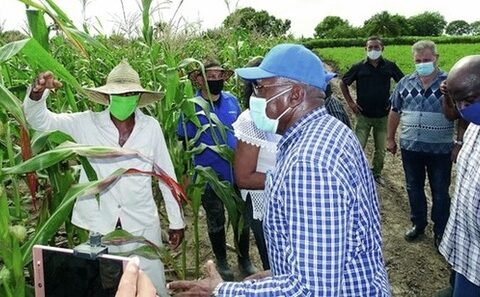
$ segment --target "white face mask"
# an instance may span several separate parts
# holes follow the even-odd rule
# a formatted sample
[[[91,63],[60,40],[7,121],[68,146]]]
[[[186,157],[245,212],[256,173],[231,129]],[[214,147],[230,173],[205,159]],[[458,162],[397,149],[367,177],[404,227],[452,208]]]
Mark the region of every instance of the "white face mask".
[[[367,55],[369,59],[374,60],[376,60],[381,57],[382,53],[382,51],[370,50],[372,51],[367,51]]]
[[[434,72],[435,68],[434,62],[427,62],[423,63],[419,63],[415,65],[417,73],[421,76],[428,76],[432,74]]]
[[[250,114],[253,121],[257,128],[263,131],[271,133],[276,133],[278,126],[280,118],[284,116],[290,109],[290,107],[285,110],[278,118],[274,119],[269,118],[266,113],[266,109],[268,102],[273,100],[290,91],[293,88],[290,88],[284,91],[283,91],[272,97],[267,100],[266,98],[257,97],[253,95],[250,98]]]

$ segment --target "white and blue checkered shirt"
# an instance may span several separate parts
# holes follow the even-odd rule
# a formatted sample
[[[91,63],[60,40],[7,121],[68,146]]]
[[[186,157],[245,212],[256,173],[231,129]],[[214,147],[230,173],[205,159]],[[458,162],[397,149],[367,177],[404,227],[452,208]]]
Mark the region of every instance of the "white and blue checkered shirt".
[[[390,296],[389,285],[382,254],[379,206],[374,181],[362,149],[352,131],[336,119],[328,115],[324,107],[313,111],[301,119],[285,133],[278,146],[277,165],[274,173],[267,175],[266,189],[268,203],[264,219],[264,229],[273,276],[262,280],[237,283],[226,282],[220,287],[219,296],[374,296]]]
[[[457,167],[457,174],[455,186],[455,193],[452,202],[450,215],[439,250],[454,270],[462,275],[475,285],[480,287],[480,175],[478,171],[480,167],[480,126],[472,124],[470,124],[464,136],[464,144],[458,156]]]

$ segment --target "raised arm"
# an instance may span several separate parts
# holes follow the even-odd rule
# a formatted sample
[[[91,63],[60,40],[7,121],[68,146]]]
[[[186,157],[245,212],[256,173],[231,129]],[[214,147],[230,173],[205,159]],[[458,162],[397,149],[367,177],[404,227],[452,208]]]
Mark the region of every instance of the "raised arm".
[[[52,112],[47,109],[46,100],[51,90],[54,90],[62,87],[62,84],[56,80],[51,72],[46,72],[40,74],[35,80],[33,84],[27,91],[27,95],[23,102],[23,106],[26,118],[29,124],[35,129],[41,131],[49,131],[56,130],[61,131],[70,135],[78,141],[77,137],[76,137],[79,132],[78,126],[79,122],[79,118],[82,113],[65,113],[57,114]]]

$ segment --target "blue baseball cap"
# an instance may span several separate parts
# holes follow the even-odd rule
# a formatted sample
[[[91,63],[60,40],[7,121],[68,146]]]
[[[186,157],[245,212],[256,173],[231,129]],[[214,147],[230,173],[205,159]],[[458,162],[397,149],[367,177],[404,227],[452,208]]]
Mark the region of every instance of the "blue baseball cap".
[[[334,74],[326,71],[320,58],[311,51],[302,45],[296,44],[286,44],[288,43],[275,46],[267,53],[261,64],[257,67],[236,68],[237,75],[246,80],[250,81],[267,78],[276,77],[283,77],[301,82],[325,90],[329,80],[333,78]]]

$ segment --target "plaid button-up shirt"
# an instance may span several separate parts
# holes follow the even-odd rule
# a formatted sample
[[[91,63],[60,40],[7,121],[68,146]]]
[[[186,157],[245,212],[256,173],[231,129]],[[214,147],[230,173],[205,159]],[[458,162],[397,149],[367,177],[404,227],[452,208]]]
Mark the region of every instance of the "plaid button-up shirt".
[[[452,201],[451,212],[439,250],[455,271],[462,275],[475,285],[480,286],[480,174],[477,173],[480,166],[480,126],[474,124],[470,124],[464,136],[464,144],[458,156],[457,167],[457,174],[455,188],[455,194]]]
[[[273,276],[262,280],[237,283],[224,283],[219,289],[219,296],[390,296],[389,285],[382,255],[380,221],[378,200],[374,181],[362,149],[352,131],[336,119],[328,115],[324,107],[313,111],[301,119],[285,133],[278,146],[277,163],[275,171],[267,175],[266,190],[268,202],[264,220],[264,227]]]

